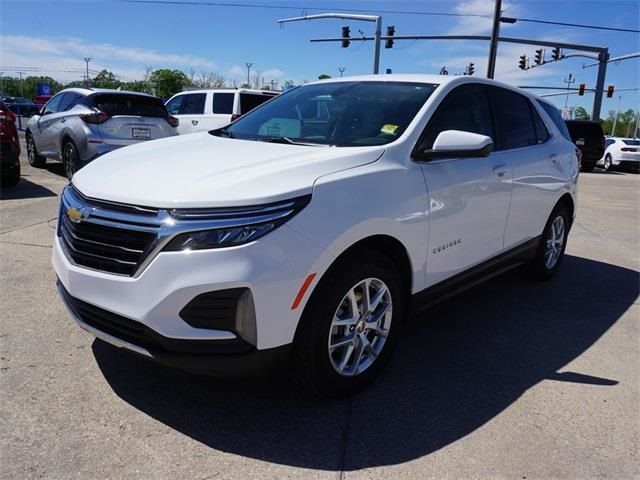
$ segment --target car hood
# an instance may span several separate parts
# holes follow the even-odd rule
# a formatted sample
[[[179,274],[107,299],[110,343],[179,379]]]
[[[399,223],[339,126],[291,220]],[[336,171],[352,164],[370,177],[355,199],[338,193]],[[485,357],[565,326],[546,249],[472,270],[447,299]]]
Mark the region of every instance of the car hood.
[[[162,208],[189,208],[239,206],[273,202],[311,193],[315,181],[322,176],[376,161],[384,152],[384,147],[322,147],[279,144],[216,137],[204,132],[136,144],[114,151],[96,159],[73,176],[72,183],[87,197],[123,203]]]

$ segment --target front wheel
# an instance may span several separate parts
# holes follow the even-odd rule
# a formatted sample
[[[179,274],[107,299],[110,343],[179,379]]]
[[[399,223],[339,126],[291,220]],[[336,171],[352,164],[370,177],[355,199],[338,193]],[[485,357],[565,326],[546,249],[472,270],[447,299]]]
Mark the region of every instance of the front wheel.
[[[68,141],[63,145],[62,155],[64,171],[66,177],[70,180],[79,167],[79,158],[76,145],[72,141]]]
[[[405,316],[407,299],[397,268],[388,258],[374,252],[367,251],[365,257],[350,259],[333,269],[321,280],[304,311],[294,342],[294,371],[302,385],[318,395],[329,397],[343,397],[357,392],[372,382],[380,372],[388,359]]]
[[[31,166],[37,168],[44,168],[46,164],[46,158],[43,156],[38,154],[36,146],[31,133],[27,132],[25,140],[26,140],[27,152],[28,161]]]
[[[549,218],[542,235],[541,241],[536,256],[529,265],[530,272],[535,279],[542,280],[547,280],[553,277],[557,271],[564,256],[571,219],[567,208],[563,205],[557,205]]]

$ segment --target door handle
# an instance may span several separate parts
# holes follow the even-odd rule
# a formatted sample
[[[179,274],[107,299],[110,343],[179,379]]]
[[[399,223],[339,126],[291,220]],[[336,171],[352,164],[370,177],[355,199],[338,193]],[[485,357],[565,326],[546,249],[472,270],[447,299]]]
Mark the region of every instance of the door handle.
[[[61,119],[61,123],[65,123],[66,122],[66,118],[62,118],[64,119]]]
[[[507,170],[507,165],[503,164],[496,166],[493,169],[494,175],[495,173],[498,177],[502,177],[506,174]]]
[[[558,159],[558,155],[556,154],[551,154],[549,157],[549,158],[553,164],[557,163]]]

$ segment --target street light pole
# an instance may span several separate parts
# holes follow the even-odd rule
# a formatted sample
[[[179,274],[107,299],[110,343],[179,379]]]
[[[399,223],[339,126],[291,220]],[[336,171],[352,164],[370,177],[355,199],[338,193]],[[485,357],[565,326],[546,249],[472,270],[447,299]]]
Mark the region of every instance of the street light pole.
[[[371,22],[375,22],[374,47],[373,70],[374,75],[379,73],[380,48],[382,17],[374,15],[368,15],[333,13],[326,13],[324,14],[316,14],[277,20],[278,24],[300,21],[332,18]]]
[[[24,97],[24,88],[23,77],[22,79],[23,72],[16,72],[19,74],[20,86],[20,96],[23,97]]]
[[[345,67],[339,67],[338,69],[340,73],[340,77],[343,77],[343,74],[346,69]]]
[[[250,81],[250,70],[253,64],[248,62],[246,63],[247,69],[247,84],[249,87],[251,86]]]
[[[616,126],[620,108],[621,98],[622,98],[620,94],[619,96],[619,100],[615,116],[614,121],[612,128],[612,131],[611,136],[615,137]]]
[[[495,0],[494,14],[493,25],[490,42],[490,47],[488,63],[487,70],[487,78],[493,79],[495,72],[495,66],[496,60],[499,35],[501,11],[501,0]]]
[[[89,86],[89,63],[92,59],[93,58],[85,57],[84,60],[86,64],[86,74],[85,85],[88,86]]]

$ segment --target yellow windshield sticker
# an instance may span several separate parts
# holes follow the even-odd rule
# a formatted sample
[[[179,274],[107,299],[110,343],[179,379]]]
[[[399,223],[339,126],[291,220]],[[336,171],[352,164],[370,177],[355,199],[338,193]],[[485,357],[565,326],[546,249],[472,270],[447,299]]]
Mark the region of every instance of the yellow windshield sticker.
[[[396,131],[399,127],[398,125],[388,124],[384,124],[386,125],[383,125],[380,131],[381,133],[385,134],[394,135]]]

